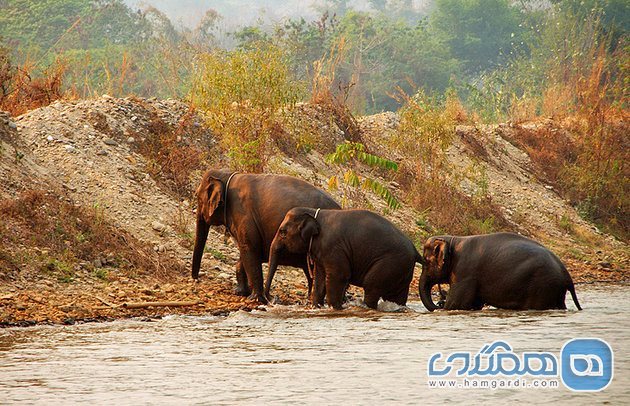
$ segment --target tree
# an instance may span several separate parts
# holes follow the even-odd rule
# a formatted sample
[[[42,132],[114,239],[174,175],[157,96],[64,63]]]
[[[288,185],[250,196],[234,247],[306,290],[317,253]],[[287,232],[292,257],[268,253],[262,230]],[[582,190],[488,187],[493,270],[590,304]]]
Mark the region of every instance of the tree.
[[[443,39],[448,45],[453,55],[462,61],[465,70],[469,73],[477,73],[496,66],[519,43],[523,28],[519,27],[522,18],[520,10],[508,0],[436,0],[435,8],[430,17],[430,26],[433,33]]]

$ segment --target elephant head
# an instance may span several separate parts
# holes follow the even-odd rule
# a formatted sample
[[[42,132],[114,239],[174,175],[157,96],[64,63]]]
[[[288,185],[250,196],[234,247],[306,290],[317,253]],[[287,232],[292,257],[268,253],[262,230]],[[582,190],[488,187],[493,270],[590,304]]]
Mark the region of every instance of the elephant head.
[[[224,223],[223,214],[223,210],[217,210],[224,201],[225,186],[218,173],[214,173],[211,171],[205,174],[196,192],[198,202],[197,207],[197,214],[196,237],[194,246],[192,270],[192,277],[198,280],[201,261],[210,226],[215,225],[220,225]]]
[[[448,240],[442,237],[431,237],[425,242],[423,256],[425,261],[422,265],[422,272],[419,285],[419,294],[424,305],[429,311],[433,311],[439,308],[433,301],[431,297],[431,290],[434,285],[440,283],[448,283],[450,278],[450,273],[447,265],[450,261],[449,255],[452,239]]]
[[[319,234],[320,230],[320,226],[314,216],[314,210],[305,208],[294,208],[288,212],[279,227],[271,244],[269,260],[269,270],[266,281],[264,294],[268,296],[273,278],[277,269],[279,259],[281,254],[285,252],[295,254],[302,254],[307,255],[311,238]]]

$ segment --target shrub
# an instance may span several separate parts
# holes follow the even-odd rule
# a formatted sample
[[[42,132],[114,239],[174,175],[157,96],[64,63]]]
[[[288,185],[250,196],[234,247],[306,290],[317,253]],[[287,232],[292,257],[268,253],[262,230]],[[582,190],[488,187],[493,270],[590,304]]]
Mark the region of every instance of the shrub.
[[[200,55],[196,63],[196,68],[193,76],[192,103],[206,114],[209,125],[220,138],[222,147],[227,151],[234,169],[261,173],[270,155],[269,147],[270,141],[280,136],[281,126],[277,124],[278,118],[285,109],[292,109],[304,93],[304,86],[291,78],[288,66],[283,53],[279,48],[266,44],[250,50],[218,51]]]
[[[5,110],[15,117],[30,110],[47,105],[63,97],[62,83],[66,67],[66,63],[58,59],[52,64],[41,71],[37,70],[34,64],[27,61],[19,66],[12,65],[8,51],[4,48],[0,48],[0,110]]]
[[[148,172],[179,198],[188,198],[193,192],[195,187],[192,183],[193,174],[200,169],[208,154],[201,147],[187,142],[184,135],[196,134],[192,123],[195,113],[192,109],[180,120],[179,125],[173,128],[161,119],[157,114],[153,113],[148,128],[148,134],[138,145],[139,150],[148,160]]]

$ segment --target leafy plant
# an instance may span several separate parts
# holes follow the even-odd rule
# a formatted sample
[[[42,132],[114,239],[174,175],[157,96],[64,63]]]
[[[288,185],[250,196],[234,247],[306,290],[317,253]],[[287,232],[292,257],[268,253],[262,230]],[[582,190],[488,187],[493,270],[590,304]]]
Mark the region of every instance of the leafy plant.
[[[400,208],[400,203],[389,189],[377,180],[369,177],[361,177],[356,170],[356,166],[360,163],[364,164],[372,168],[378,168],[390,171],[398,171],[398,164],[390,160],[374,155],[367,153],[363,144],[351,142],[346,142],[338,145],[335,152],[327,156],[327,162],[334,164],[351,166],[341,176],[345,184],[355,188],[360,187],[366,190],[369,190],[384,200],[390,208],[395,209]],[[339,175],[334,175],[328,181],[329,188],[334,189],[338,188],[339,184]]]

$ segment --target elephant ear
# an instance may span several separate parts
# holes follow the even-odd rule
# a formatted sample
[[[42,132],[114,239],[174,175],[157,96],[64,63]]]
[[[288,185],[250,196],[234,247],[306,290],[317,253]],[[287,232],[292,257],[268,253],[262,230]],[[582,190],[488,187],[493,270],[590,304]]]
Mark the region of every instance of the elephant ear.
[[[308,242],[312,236],[319,234],[320,228],[318,223],[315,218],[307,214],[306,214],[299,227],[300,234],[303,241]]]
[[[446,241],[437,238],[434,242],[433,253],[435,258],[436,258],[438,270],[442,270],[445,262],[446,257],[447,245]]]
[[[197,191],[198,201],[198,210],[200,210],[206,223],[210,223],[210,220],[215,210],[223,199],[224,191],[224,184],[218,179],[210,177],[206,180],[202,181]]]

